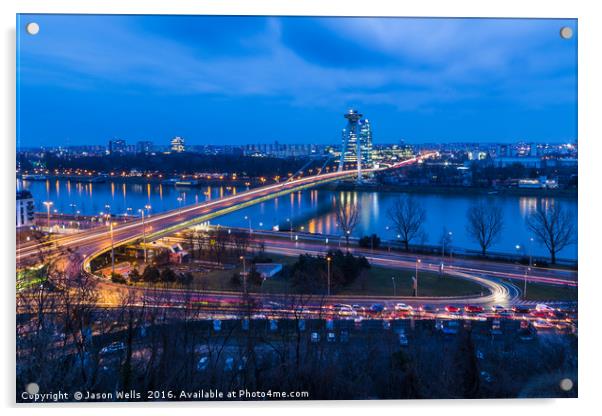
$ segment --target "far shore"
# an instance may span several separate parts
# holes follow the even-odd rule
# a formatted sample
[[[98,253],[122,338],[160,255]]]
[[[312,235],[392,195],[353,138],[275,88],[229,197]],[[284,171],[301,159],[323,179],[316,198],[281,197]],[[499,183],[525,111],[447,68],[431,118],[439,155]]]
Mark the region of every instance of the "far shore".
[[[393,192],[423,194],[466,195],[514,196],[547,197],[577,198],[578,193],[576,188],[572,189],[548,189],[526,188],[486,188],[455,186],[448,187],[423,185],[422,186],[410,185],[375,184],[367,183],[357,183],[348,181],[330,185],[324,185],[325,188],[329,189],[351,191],[364,191]]]

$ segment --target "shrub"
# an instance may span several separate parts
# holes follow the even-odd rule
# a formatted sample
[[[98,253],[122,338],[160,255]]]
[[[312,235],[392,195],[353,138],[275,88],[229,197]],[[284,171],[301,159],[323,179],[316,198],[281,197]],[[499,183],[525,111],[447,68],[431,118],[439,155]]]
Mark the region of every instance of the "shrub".
[[[371,236],[363,236],[363,237],[359,239],[358,243],[360,247],[367,248],[372,248],[376,249],[380,246],[381,240],[376,234],[372,234]]]
[[[127,281],[124,276],[118,273],[112,273],[111,277],[111,281],[114,283],[124,284],[128,282]]]

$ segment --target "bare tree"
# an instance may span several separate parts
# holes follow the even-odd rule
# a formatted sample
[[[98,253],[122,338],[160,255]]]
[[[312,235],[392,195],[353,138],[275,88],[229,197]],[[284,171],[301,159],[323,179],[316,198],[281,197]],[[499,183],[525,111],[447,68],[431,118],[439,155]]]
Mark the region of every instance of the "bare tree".
[[[403,244],[406,251],[409,249],[410,242],[423,234],[422,230],[422,226],[426,220],[426,211],[420,202],[416,198],[408,196],[402,196],[397,200],[392,208],[388,211],[388,215]]]
[[[503,211],[499,206],[489,202],[480,201],[473,204],[467,211],[467,221],[466,230],[469,236],[477,242],[481,248],[482,256],[486,255],[488,248],[498,240],[504,225]]]
[[[555,202],[547,206],[541,204],[527,217],[526,222],[529,229],[535,236],[538,241],[545,245],[550,254],[551,263],[555,265],[557,253],[575,240],[575,224],[571,215],[568,211],[564,210],[560,203]]]
[[[346,240],[347,249],[349,246],[349,239],[351,234],[355,228],[358,222],[359,218],[359,208],[357,204],[352,203],[348,201],[340,200],[336,202],[336,211],[335,209],[337,225],[341,228]]]

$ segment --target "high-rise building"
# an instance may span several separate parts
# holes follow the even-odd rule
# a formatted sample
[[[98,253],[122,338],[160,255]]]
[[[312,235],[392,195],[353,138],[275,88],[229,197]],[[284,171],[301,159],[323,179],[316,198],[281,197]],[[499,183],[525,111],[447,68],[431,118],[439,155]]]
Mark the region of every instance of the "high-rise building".
[[[151,153],[153,150],[153,142],[149,141],[138,141],[136,145],[136,152],[139,153]]]
[[[362,115],[357,110],[351,109],[343,116],[348,120],[347,125],[342,132],[342,146],[339,166],[339,170],[343,170],[344,164],[349,163],[356,165],[359,175],[362,167],[370,168],[373,164],[372,159],[372,132],[370,122],[366,119],[362,119]]]
[[[170,147],[172,152],[180,153],[185,151],[185,143],[183,138],[178,136],[177,136],[172,139],[170,143],[171,147]]]
[[[372,157],[373,148],[372,141],[372,133],[370,123],[368,119],[364,119],[359,121],[360,129],[360,138],[361,158],[361,162],[365,168],[370,168],[373,166]]]
[[[31,193],[25,190],[21,190],[16,192],[16,227],[22,227],[31,225],[34,221],[34,201]]]
[[[121,153],[125,153],[126,149],[126,141],[121,139],[118,139],[114,140],[110,140],[108,146],[108,153],[111,154]]]

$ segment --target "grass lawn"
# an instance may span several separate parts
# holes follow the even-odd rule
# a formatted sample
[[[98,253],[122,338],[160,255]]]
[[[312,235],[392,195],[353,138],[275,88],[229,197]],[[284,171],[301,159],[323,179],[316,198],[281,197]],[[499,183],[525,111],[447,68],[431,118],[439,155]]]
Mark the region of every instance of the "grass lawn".
[[[338,291],[337,294],[360,295],[375,295],[394,296],[392,277],[395,277],[395,294],[398,296],[409,296],[413,295],[413,286],[412,278],[414,275],[414,270],[402,270],[373,266],[351,285]],[[420,271],[418,277],[418,291],[420,296],[458,296],[479,294],[483,291],[487,294],[487,289],[476,283],[470,281],[436,273]]]
[[[396,288],[395,294],[399,296],[409,296],[413,295],[412,284],[412,278],[415,273],[411,270],[390,269],[382,267],[374,266],[367,270],[350,286],[333,291],[333,294],[342,295],[373,295],[390,296],[394,295],[392,278],[394,275]],[[466,280],[429,272],[419,272],[419,296],[458,296],[478,294],[485,290],[482,286]],[[242,267],[238,265],[235,269],[227,270],[215,270],[208,273],[193,273],[194,279],[189,288],[204,290],[231,291],[241,291],[242,287],[231,282],[232,274],[242,272]],[[291,286],[288,280],[277,277],[265,280],[262,287],[249,286],[250,292],[275,293],[295,293],[295,288]],[[292,264],[298,258],[273,254],[268,255],[275,263]]]
[[[578,289],[573,287],[559,286],[532,283],[527,285],[527,300],[543,300],[566,301],[577,301],[578,295]]]

